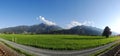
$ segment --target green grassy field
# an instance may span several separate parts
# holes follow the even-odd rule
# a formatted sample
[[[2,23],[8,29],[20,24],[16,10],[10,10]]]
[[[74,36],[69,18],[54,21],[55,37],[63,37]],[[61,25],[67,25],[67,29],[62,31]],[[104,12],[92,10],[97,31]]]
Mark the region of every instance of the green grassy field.
[[[49,49],[58,50],[80,50],[84,49],[91,48],[103,45],[114,41],[120,39],[119,37],[113,37],[107,38],[100,36],[86,36],[72,35],[27,35],[13,34],[1,34],[0,37],[8,40],[13,41],[17,43],[27,45],[36,47],[41,48]]]

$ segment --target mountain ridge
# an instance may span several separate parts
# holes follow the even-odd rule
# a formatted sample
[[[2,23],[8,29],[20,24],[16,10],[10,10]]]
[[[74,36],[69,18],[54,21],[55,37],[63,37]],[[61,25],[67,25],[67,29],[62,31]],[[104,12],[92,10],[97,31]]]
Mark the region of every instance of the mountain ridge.
[[[76,26],[69,29],[65,29],[56,25],[49,25],[42,23],[41,24],[37,24],[29,26],[25,25],[18,26],[5,28],[1,29],[0,28],[0,33],[7,33],[12,34],[10,33],[20,34],[24,33],[29,34],[72,34],[85,35],[101,35],[103,31],[103,29],[98,28],[90,26],[80,25],[82,26]]]
[[[82,25],[80,26],[76,26],[69,29],[65,29],[51,32],[48,33],[50,34],[72,34],[85,35],[101,35],[103,30],[95,27]]]
[[[50,31],[61,30],[62,28],[58,26],[54,25],[47,25],[43,23],[39,24],[37,24],[29,26],[25,25],[12,27],[4,28],[0,29],[0,33],[14,33],[19,34],[27,32],[28,33],[34,33],[39,34],[44,32],[45,31]]]

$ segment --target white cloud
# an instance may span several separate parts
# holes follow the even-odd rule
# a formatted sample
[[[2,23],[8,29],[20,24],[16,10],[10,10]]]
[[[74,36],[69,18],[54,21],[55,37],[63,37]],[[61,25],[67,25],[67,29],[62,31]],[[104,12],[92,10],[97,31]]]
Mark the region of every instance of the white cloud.
[[[70,29],[71,27],[84,25],[89,26],[94,26],[94,22],[92,21],[85,21],[81,23],[81,22],[76,21],[72,21],[71,23],[67,25],[67,29]]]
[[[76,21],[72,21],[71,23],[67,25],[67,28],[70,28],[76,26],[81,26],[83,24]]]
[[[57,24],[53,22],[45,19],[44,17],[40,16],[39,15],[39,19],[44,23],[48,25],[55,25]]]

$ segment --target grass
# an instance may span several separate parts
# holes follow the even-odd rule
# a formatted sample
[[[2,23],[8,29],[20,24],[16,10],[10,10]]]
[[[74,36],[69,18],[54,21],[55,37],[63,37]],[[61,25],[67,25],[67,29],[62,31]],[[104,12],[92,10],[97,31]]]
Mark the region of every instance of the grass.
[[[56,50],[80,50],[84,49],[91,48],[107,44],[108,43],[112,42],[116,40],[120,39],[119,37],[113,37],[107,38],[100,36],[86,36],[72,35],[29,35],[15,34],[1,34],[0,37],[6,39],[17,43],[31,46],[39,48],[49,49]]]

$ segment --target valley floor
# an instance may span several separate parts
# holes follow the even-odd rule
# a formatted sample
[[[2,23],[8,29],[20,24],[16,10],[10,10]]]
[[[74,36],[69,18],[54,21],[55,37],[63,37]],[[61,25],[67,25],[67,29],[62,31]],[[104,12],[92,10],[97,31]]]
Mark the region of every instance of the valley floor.
[[[81,50],[79,51],[80,50],[76,51],[61,51],[49,50],[36,48],[28,46],[17,44],[13,42],[5,40],[0,38],[1,41],[3,41],[8,44],[16,48],[24,51],[28,53],[34,54],[36,56],[89,56],[91,54],[98,52],[98,51],[103,50],[110,47],[111,46],[116,43],[120,42],[120,41],[116,41],[106,45],[95,48],[85,50]],[[13,56],[13,55],[12,54],[12,56]],[[17,55],[16,54],[16,56],[17,56]]]

